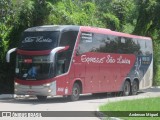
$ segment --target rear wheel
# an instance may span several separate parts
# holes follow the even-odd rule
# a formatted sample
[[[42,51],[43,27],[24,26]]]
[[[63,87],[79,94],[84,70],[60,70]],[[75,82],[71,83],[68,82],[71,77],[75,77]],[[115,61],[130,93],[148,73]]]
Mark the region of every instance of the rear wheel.
[[[78,100],[80,95],[80,87],[78,83],[76,83],[73,85],[72,92],[72,93],[70,97],[71,100],[74,101]]]
[[[45,101],[47,98],[47,96],[36,96],[38,100],[43,101]]]
[[[132,84],[131,93],[132,95],[136,95],[138,91],[139,87],[138,86],[138,82],[134,80]]]
[[[125,81],[124,85],[123,86],[123,94],[124,96],[128,96],[130,94],[131,86],[129,81]]]

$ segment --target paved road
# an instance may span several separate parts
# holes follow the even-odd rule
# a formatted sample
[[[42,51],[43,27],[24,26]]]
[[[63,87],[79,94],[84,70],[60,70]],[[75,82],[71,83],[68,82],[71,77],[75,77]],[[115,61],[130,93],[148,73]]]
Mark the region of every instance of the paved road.
[[[151,89],[147,89],[142,92],[141,91],[138,95],[125,97],[117,97],[105,94],[104,94],[101,96],[95,96],[89,95],[81,96],[80,100],[79,101],[71,102],[61,97],[50,98],[46,101],[41,102],[34,98],[25,98],[7,99],[0,99],[0,111],[95,111],[97,110],[98,106],[103,104],[107,102],[120,100],[131,99],[135,99],[149,97],[153,97],[160,96],[160,88],[149,88]],[[63,118],[65,117],[49,118],[49,117],[46,119],[59,120],[67,120],[99,120],[99,118],[95,117],[93,116],[95,116],[94,112],[90,112],[88,113],[86,112],[86,114],[94,117],[77,117]],[[44,120],[44,118],[35,118],[39,120]],[[57,114],[65,114],[64,112],[60,112]],[[3,120],[7,120],[10,118],[3,118]],[[73,112],[74,115],[77,113]],[[57,113],[52,113],[55,114]],[[82,115],[84,114],[83,112]],[[1,117],[0,120],[2,119]],[[22,119],[21,117],[20,119]]]

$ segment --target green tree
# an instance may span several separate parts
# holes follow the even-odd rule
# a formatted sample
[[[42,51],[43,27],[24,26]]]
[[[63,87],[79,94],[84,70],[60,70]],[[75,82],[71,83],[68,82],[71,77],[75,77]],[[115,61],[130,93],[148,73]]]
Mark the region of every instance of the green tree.
[[[24,30],[30,27],[44,25],[48,19],[49,11],[49,7],[48,9],[47,2],[44,0],[26,0],[20,3],[18,2],[15,2],[16,19],[14,21],[14,25],[11,32],[8,37],[9,37],[10,41],[9,42],[10,48],[17,47],[19,42],[20,38],[21,35]],[[17,1],[19,0],[15,0]]]
[[[8,48],[8,41],[7,37],[12,28],[13,11],[13,6],[11,2],[11,0],[1,0],[0,3],[0,19],[1,17],[0,22],[0,59],[1,65],[4,61],[5,54]]]
[[[136,26],[133,33],[136,34],[144,36],[148,36],[152,37],[153,41],[154,53],[154,81],[154,85],[160,84],[160,69],[159,64],[160,56],[159,58],[160,52],[159,53],[160,49],[160,26],[160,12],[159,14],[160,8],[160,1],[158,0],[143,0],[138,2],[139,6],[139,13]]]
[[[0,86],[1,90],[0,88],[0,93],[4,92],[8,93],[6,92],[12,91],[13,87],[11,86],[9,86],[9,82],[6,80],[9,78],[9,74],[7,73],[9,73],[7,69],[8,68],[5,62],[5,59],[6,53],[8,49],[8,44],[9,46],[8,41],[9,41],[8,36],[12,29],[12,21],[14,17],[13,10],[13,5],[11,1],[12,0],[1,0],[0,3],[0,19],[1,17],[0,22]]]
[[[23,1],[13,0],[1,0],[0,3],[0,17],[3,19],[0,19],[0,69],[0,83],[3,83],[1,84],[0,85],[0,94],[2,91],[9,92],[13,92],[13,81],[14,77],[15,61],[15,54],[11,56],[11,62],[8,64],[6,64],[5,59],[6,53],[8,49],[19,46],[18,45],[18,43],[20,39],[21,34],[26,28],[39,25],[43,25],[47,19],[48,18],[47,15],[49,14],[49,10],[47,9],[47,5],[45,0],[27,0]]]
[[[84,25],[89,26],[87,25],[94,26],[103,26],[102,22],[100,21],[99,20],[97,16],[97,9],[95,4],[91,2],[84,2],[86,1],[80,2],[77,0],[71,1],[73,0],[63,0],[58,2],[55,4],[51,4],[49,1],[48,4],[49,8],[50,6],[51,11],[49,17],[48,24],[67,24],[80,25]]]
[[[134,30],[135,21],[137,17],[136,6],[136,1],[132,0],[103,0],[99,1],[96,1],[96,3],[100,12],[99,11],[99,16],[101,16],[101,19],[107,28],[111,28],[109,29],[114,30],[130,33]]]
[[[141,0],[143,1],[139,1],[139,13],[136,26],[134,30],[134,33],[137,34],[142,35],[146,35],[150,36],[154,34],[155,31],[156,33],[156,30],[160,28],[159,25],[160,27],[160,12],[159,14],[160,8],[160,1],[158,0]]]

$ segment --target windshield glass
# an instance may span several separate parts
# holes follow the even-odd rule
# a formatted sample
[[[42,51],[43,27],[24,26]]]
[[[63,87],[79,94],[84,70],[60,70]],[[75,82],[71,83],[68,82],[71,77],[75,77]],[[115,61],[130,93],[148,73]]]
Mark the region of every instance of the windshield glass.
[[[21,38],[21,40],[18,48],[20,49],[27,50],[47,50],[55,48],[58,44],[59,32],[57,31],[37,31],[35,32],[31,31],[27,32],[29,31],[25,32],[24,32]]]
[[[16,63],[16,67],[15,71],[17,78],[25,80],[42,80],[50,78],[54,76],[53,63],[54,62],[50,60],[50,56],[49,55],[45,56],[31,56],[17,55]]]

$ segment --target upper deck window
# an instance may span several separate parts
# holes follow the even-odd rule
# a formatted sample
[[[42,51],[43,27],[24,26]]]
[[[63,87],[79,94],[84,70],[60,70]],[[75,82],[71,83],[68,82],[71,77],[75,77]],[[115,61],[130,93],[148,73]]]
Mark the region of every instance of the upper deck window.
[[[57,31],[40,31],[36,32],[30,31],[32,32],[24,32],[22,36],[21,41],[19,45],[19,49],[28,50],[47,50],[55,48],[58,44],[59,32]]]

